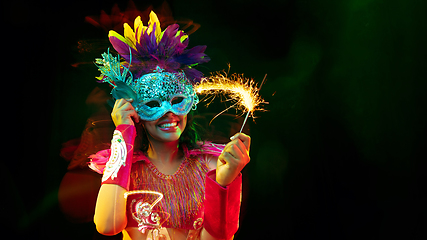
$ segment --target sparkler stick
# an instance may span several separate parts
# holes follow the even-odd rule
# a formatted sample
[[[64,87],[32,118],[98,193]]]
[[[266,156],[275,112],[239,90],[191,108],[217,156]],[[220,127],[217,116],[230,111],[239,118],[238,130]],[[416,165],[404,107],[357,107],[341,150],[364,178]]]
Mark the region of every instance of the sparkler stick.
[[[251,79],[247,79],[242,76],[237,74],[232,74],[229,78],[224,71],[224,73],[218,72],[217,74],[203,79],[201,83],[194,88],[199,93],[203,94],[208,93],[215,95],[213,96],[223,93],[227,94],[229,96],[229,100],[235,102],[230,108],[233,107],[247,113],[241,128],[240,133],[243,129],[250,114],[253,118],[254,111],[259,110],[264,110],[259,105],[266,102],[259,96],[259,91],[266,78],[266,74],[261,84],[260,88],[257,87],[255,82]]]
[[[239,132],[240,133],[241,133],[243,129],[248,118],[250,112],[248,110],[248,113],[247,113],[241,128]]]

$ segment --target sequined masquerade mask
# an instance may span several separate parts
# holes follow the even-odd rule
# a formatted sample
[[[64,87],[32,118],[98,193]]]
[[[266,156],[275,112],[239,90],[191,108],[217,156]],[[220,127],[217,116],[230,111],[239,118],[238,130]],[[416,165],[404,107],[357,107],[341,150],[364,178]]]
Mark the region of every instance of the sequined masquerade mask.
[[[162,69],[158,68],[154,73],[149,73],[134,81],[133,87],[138,97],[137,101],[135,105],[135,109],[139,115],[143,120],[150,121],[156,120],[168,112],[172,112],[177,115],[187,115],[191,109],[196,109],[196,105],[199,100],[193,88],[193,86],[182,72],[177,74],[166,72]]]
[[[161,32],[160,23],[155,13],[151,11],[148,26],[143,25],[140,17],[135,18],[134,30],[125,22],[124,27],[124,37],[114,31],[109,31],[109,38],[114,48],[119,54],[116,59],[109,52],[102,54],[103,59],[96,59],[96,64],[102,76],[96,78],[102,82],[106,82],[114,87],[111,93],[114,99],[127,98],[133,98],[132,104],[142,120],[153,121],[159,118],[169,111],[177,115],[187,115],[191,109],[195,109],[199,100],[194,89],[194,84],[199,82],[203,74],[193,67],[210,60],[204,52],[206,46],[197,46],[190,49],[185,49],[188,45],[188,35],[181,30],[177,24],[169,25],[165,30]]]

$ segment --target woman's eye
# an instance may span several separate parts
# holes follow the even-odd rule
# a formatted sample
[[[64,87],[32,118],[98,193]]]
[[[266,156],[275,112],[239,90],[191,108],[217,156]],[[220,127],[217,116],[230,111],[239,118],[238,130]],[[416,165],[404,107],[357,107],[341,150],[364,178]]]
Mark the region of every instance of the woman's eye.
[[[158,107],[160,107],[160,103],[157,101],[151,101],[144,104],[151,108]]]
[[[181,103],[184,99],[184,97],[174,97],[171,102],[172,104],[172,105]]]

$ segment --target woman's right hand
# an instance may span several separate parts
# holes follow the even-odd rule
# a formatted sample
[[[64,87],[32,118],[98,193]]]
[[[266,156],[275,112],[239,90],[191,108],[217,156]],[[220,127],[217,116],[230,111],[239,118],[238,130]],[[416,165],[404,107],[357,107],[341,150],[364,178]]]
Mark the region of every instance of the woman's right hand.
[[[115,104],[111,114],[112,119],[116,127],[122,124],[132,125],[135,126],[134,122],[138,123],[139,121],[139,117],[131,103],[134,99],[119,99],[115,101]]]

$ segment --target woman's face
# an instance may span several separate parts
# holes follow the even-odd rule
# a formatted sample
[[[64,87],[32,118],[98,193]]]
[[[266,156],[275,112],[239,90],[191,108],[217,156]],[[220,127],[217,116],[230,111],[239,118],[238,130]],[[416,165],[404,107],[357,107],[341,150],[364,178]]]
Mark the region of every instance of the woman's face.
[[[167,113],[158,119],[153,121],[143,121],[143,125],[144,125],[150,140],[153,139],[164,142],[171,142],[175,141],[179,139],[186,126],[187,122],[187,115],[182,115],[180,116],[168,111]]]

